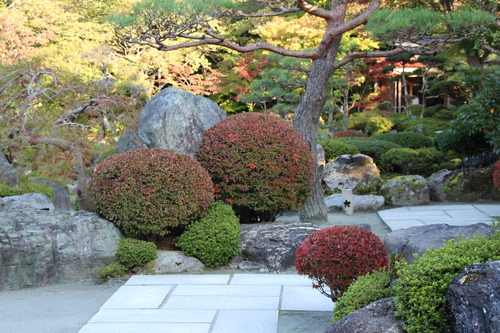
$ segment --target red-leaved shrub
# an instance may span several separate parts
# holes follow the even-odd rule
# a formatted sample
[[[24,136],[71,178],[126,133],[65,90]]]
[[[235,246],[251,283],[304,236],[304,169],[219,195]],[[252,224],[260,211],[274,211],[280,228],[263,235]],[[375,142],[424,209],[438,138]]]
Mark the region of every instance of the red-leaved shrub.
[[[305,201],[310,192],[313,175],[313,160],[310,152],[305,142],[297,131],[284,121],[271,115],[256,113],[245,113],[231,116],[221,121],[209,129],[205,134],[197,154],[197,158],[208,171],[216,187],[216,193],[224,200],[231,204],[240,217],[240,222],[273,221],[282,211]]]
[[[156,148],[152,149],[139,149],[111,155],[99,164],[89,184],[89,201],[91,208],[116,225],[128,236],[149,235],[164,235],[170,232],[169,228],[187,224],[192,220],[203,216],[213,199],[213,184],[206,170],[194,159],[188,155],[165,149]]]
[[[387,267],[388,260],[384,245],[378,236],[371,232],[361,228],[352,226],[335,226],[319,230],[309,235],[299,247],[296,253],[295,265],[299,274],[306,275],[313,280],[313,287],[319,289],[321,293],[335,301],[345,292],[351,283],[355,281],[357,277],[364,275],[374,270]]]
[[[361,131],[355,130],[343,130],[345,131],[341,131],[333,133],[332,136],[333,139],[349,137],[367,137],[369,136],[365,133]]]
[[[500,189],[500,161],[498,162],[497,162],[493,171],[493,180],[494,186],[496,189]]]

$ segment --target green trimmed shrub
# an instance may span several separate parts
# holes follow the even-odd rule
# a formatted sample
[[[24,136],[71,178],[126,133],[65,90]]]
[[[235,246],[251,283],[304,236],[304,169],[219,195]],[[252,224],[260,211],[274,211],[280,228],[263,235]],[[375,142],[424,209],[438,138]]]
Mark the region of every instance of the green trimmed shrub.
[[[395,291],[390,287],[391,279],[387,270],[376,270],[357,278],[355,282],[351,284],[344,294],[339,298],[335,305],[333,321],[336,322],[348,314],[364,307],[375,301],[385,298],[395,296]]]
[[[176,244],[186,255],[196,257],[204,264],[209,267],[216,267],[229,264],[232,258],[240,252],[240,233],[239,220],[230,205],[220,202],[213,202],[209,208],[206,215],[199,220],[192,222],[182,234],[179,238]]]
[[[397,144],[390,142],[368,138],[341,138],[335,140],[346,143],[354,146],[358,149],[361,154],[369,155],[373,159],[375,164],[379,165],[382,161],[382,155],[388,151],[393,148],[401,148],[401,146]]]
[[[447,110],[447,108],[446,106],[442,104],[438,104],[438,105],[427,107],[425,109],[424,113],[424,117],[428,117],[428,118],[432,117],[436,114],[440,112],[442,110]]]
[[[10,187],[4,184],[0,184],[0,197],[15,196],[30,193],[40,193],[45,195],[52,200],[53,198],[53,189],[49,186],[44,184],[36,183],[23,183],[18,187]]]
[[[342,130],[344,131],[339,131],[332,134],[332,138],[334,139],[346,137],[367,137],[369,136],[365,133],[361,131],[357,130]]]
[[[445,159],[445,155],[434,148],[423,148],[419,149],[403,148],[395,148],[388,151],[382,155],[382,159],[380,167],[384,172],[389,172],[393,171],[405,174],[407,175],[411,173],[420,173],[423,175],[431,174],[439,169],[443,160]]]
[[[117,262],[116,262],[111,263],[111,264],[98,267],[97,270],[97,277],[101,279],[106,279],[110,278],[124,275],[126,271],[126,268],[122,265]]]
[[[371,232],[361,228],[352,226],[335,226],[318,230],[307,237],[299,247],[296,253],[295,266],[299,274],[306,275],[313,280],[313,287],[318,289],[322,294],[336,301],[358,277],[374,270],[388,267],[388,260],[384,245],[378,236]]]
[[[195,160],[189,156],[170,150],[156,148],[133,150],[109,156],[98,166],[89,184],[89,203],[91,208],[119,227],[127,236],[150,235],[164,235],[169,233],[171,228],[189,224],[190,221],[203,216],[208,207],[213,200],[213,184],[206,170]]]
[[[450,127],[450,123],[451,122],[433,118],[420,118],[414,119],[406,118],[397,124],[397,128],[398,132],[411,132],[415,126],[419,125],[423,125],[424,129],[424,135],[432,138],[436,136],[438,132],[448,129]]]
[[[127,269],[133,268],[137,266],[142,266],[149,262],[157,258],[157,248],[154,243],[130,238],[126,238],[121,240],[119,246],[117,250],[117,254],[118,262],[122,265]]]
[[[335,160],[338,156],[346,154],[351,155],[357,155],[360,151],[355,146],[338,140],[333,140],[330,139],[326,140],[321,140],[317,143],[321,144],[325,152],[325,159],[327,163]]]
[[[406,147],[414,149],[429,147],[433,147],[433,140],[426,136],[419,133],[411,132],[398,132],[396,133],[386,133],[375,135],[370,138],[374,139],[381,140],[390,142],[395,143],[403,147]]]
[[[376,114],[357,113],[349,117],[349,121],[348,128],[352,130],[356,130],[369,133],[370,135],[374,135],[384,133],[390,131],[394,124],[390,119]]]
[[[471,156],[481,151],[488,151],[492,149],[491,145],[487,141],[484,133],[479,133],[475,135],[471,136],[452,129],[448,129],[436,135],[434,139],[434,146],[439,150],[446,153],[450,151],[462,157]]]
[[[216,124],[204,133],[204,137],[197,152],[197,158],[210,174],[216,187],[216,194],[231,204],[243,222],[266,221],[273,221],[281,212],[305,201],[310,193],[314,171],[312,155],[306,143],[298,132],[286,122],[271,115],[259,113],[244,113],[230,116]]]
[[[481,263],[500,260],[500,231],[496,230],[494,235],[490,237],[471,235],[470,239],[466,239],[463,235],[453,240],[445,241],[445,246],[439,249],[427,250],[420,258],[416,254],[414,263],[401,267],[395,288],[397,296],[396,303],[398,309],[397,314],[405,323],[405,329],[410,333],[416,332],[437,333],[444,332],[447,326],[446,317],[447,312],[445,294],[446,290],[454,277],[461,273],[463,269],[474,263]]]
[[[386,101],[381,103],[377,106],[377,108],[378,110],[383,111],[390,111],[392,108],[392,103],[390,101]]]

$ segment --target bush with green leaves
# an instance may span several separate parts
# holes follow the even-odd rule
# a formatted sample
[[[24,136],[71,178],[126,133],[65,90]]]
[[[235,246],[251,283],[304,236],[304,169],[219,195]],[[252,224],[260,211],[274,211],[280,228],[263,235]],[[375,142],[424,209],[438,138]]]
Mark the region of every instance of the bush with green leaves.
[[[433,147],[433,143],[432,139],[422,134],[413,132],[398,132],[394,133],[386,133],[374,135],[370,138],[374,139],[381,140],[390,142],[395,143],[403,147],[415,149],[429,147]]]
[[[230,116],[216,124],[204,133],[204,137],[197,152],[197,158],[210,174],[216,187],[216,193],[224,200],[231,203],[243,222],[266,221],[273,221],[282,211],[300,204],[305,201],[310,193],[314,171],[312,155],[306,143],[300,134],[288,123],[274,116],[260,113],[244,113]]]
[[[403,148],[393,148],[382,155],[382,160],[379,166],[384,172],[396,172],[405,174],[416,173],[426,176],[431,174],[439,169],[444,159],[445,161],[445,155],[436,149],[434,148],[423,148],[419,149]]]
[[[126,268],[118,262],[114,262],[110,264],[98,267],[97,270],[97,277],[101,279],[107,279],[124,275],[126,271]]]
[[[389,118],[385,117],[375,114],[357,113],[350,116],[349,121],[348,128],[352,130],[357,130],[361,131],[366,132],[371,135],[374,135],[384,133],[390,131],[394,124]]]
[[[418,125],[422,125],[424,130],[423,135],[433,138],[441,131],[448,129],[450,126],[450,122],[448,121],[432,118],[419,118],[415,119],[405,118],[397,122],[397,128],[398,132],[410,132]]]
[[[193,220],[202,217],[213,200],[213,184],[206,170],[195,160],[188,155],[165,149],[155,148],[153,149],[139,149],[111,155],[104,160],[96,169],[89,184],[89,203],[91,208],[119,227],[127,236],[152,235],[164,235],[170,233],[172,228],[188,224]]]
[[[117,256],[118,262],[122,265],[127,269],[131,269],[137,266],[142,266],[151,261],[157,258],[157,248],[154,243],[136,239],[130,238],[126,238],[121,240],[118,248],[117,249]]]
[[[318,289],[322,294],[336,301],[358,277],[374,270],[387,267],[388,260],[384,245],[378,236],[371,232],[361,228],[352,226],[336,226],[321,229],[309,235],[301,244],[297,250],[296,255],[295,266],[299,274],[306,275],[313,280],[313,287]]]
[[[391,278],[387,270],[376,270],[357,278],[355,282],[349,286],[349,287],[338,300],[335,305],[333,321],[336,322],[348,314],[364,307],[375,301],[385,298],[395,296],[395,292],[391,286],[390,288]]]
[[[11,187],[4,184],[0,184],[0,197],[15,196],[30,193],[40,193],[45,195],[52,200],[53,198],[53,190],[50,186],[43,184],[37,183],[33,183],[27,182],[29,183],[21,183],[19,187]]]
[[[356,147],[359,151],[359,153],[371,156],[375,164],[379,165],[382,161],[382,155],[391,149],[396,148],[401,148],[401,146],[395,143],[369,138],[340,138],[335,141],[343,142]]]
[[[355,146],[338,140],[332,139],[325,139],[317,141],[323,148],[325,152],[325,159],[327,163],[335,160],[338,156],[346,154],[351,155],[357,155],[360,151]]]
[[[444,332],[447,326],[446,317],[447,311],[445,295],[446,290],[454,277],[460,274],[462,270],[473,263],[481,263],[500,260],[500,231],[496,230],[493,236],[484,236],[472,235],[467,239],[462,235],[445,242],[445,246],[439,249],[427,250],[420,258],[416,254],[414,263],[401,267],[395,288],[397,296],[396,300],[397,314],[404,321],[406,330],[410,333],[418,332],[437,333]]]
[[[453,129],[448,129],[436,135],[434,139],[434,146],[439,150],[443,152],[451,152],[463,158],[465,157],[474,155],[482,151],[489,151],[493,148],[487,141],[484,133],[477,133],[471,136],[463,132],[457,131]]]
[[[181,235],[176,244],[186,255],[196,257],[204,264],[209,267],[216,267],[228,264],[234,256],[240,252],[240,234],[239,219],[235,214],[231,206],[222,202],[213,202],[209,208],[205,216],[199,220],[192,222]]]

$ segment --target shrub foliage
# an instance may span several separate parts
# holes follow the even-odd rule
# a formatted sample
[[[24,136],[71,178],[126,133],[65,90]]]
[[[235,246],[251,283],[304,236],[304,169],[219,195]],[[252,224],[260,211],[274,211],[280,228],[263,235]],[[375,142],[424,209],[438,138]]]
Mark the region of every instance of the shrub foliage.
[[[328,139],[326,140],[321,140],[317,143],[321,144],[325,152],[325,159],[327,163],[335,160],[338,156],[346,154],[351,155],[356,155],[361,151],[353,145],[337,140]]]
[[[188,226],[186,231],[180,236],[176,245],[179,246],[186,255],[196,257],[204,264],[209,267],[216,267],[226,265],[231,261],[232,257],[239,253],[240,249],[240,233],[239,220],[232,209],[231,206],[222,202],[213,202],[209,208],[206,215],[199,220],[193,222]]]
[[[384,246],[380,238],[371,232],[361,228],[352,226],[335,226],[319,230],[309,235],[299,247],[296,253],[295,267],[301,275],[306,275],[313,280],[313,287],[319,289],[322,294],[331,298],[335,302],[358,277],[374,270],[387,267],[388,261]]]
[[[344,142],[356,147],[360,153],[370,156],[377,165],[381,164],[382,160],[382,155],[388,151],[393,148],[401,148],[401,146],[395,143],[380,140],[376,140],[371,138],[341,138],[336,141]]]
[[[194,159],[184,154],[164,149],[157,148],[133,150],[109,156],[98,166],[89,184],[89,202],[92,208],[109,220],[115,223],[128,236],[156,234],[161,235],[169,233],[169,228],[185,225],[191,221],[202,216],[213,200],[213,185],[207,171]]]
[[[374,139],[381,140],[395,143],[403,147],[407,147],[409,148],[416,149],[428,147],[433,147],[433,141],[428,137],[419,133],[411,132],[398,132],[396,133],[386,133],[375,135],[370,138]]]
[[[130,238],[126,238],[121,240],[118,248],[117,249],[117,258],[119,263],[127,269],[133,268],[137,266],[142,266],[149,262],[157,258],[157,248],[154,243]]]
[[[346,130],[342,131],[336,132],[332,134],[332,138],[334,139],[346,137],[367,137],[369,136],[365,133],[361,131],[357,130]]]
[[[231,116],[211,127],[205,134],[197,154],[199,162],[208,170],[216,187],[216,192],[226,201],[233,204],[236,210],[240,207],[248,208],[255,216],[251,220],[272,221],[282,211],[305,201],[311,190],[311,185],[313,174],[313,162],[311,154],[305,142],[297,131],[284,121],[271,115],[256,113],[245,113]]]

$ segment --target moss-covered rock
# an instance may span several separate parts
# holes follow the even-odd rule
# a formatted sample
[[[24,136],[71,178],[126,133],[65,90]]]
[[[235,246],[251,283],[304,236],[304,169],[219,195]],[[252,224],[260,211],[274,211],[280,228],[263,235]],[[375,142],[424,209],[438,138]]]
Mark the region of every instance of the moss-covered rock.
[[[421,176],[415,175],[409,175],[407,176],[401,176],[390,179],[381,189],[381,193],[385,198],[387,203],[394,206],[411,206],[427,204],[429,203],[429,190],[427,180]]]

